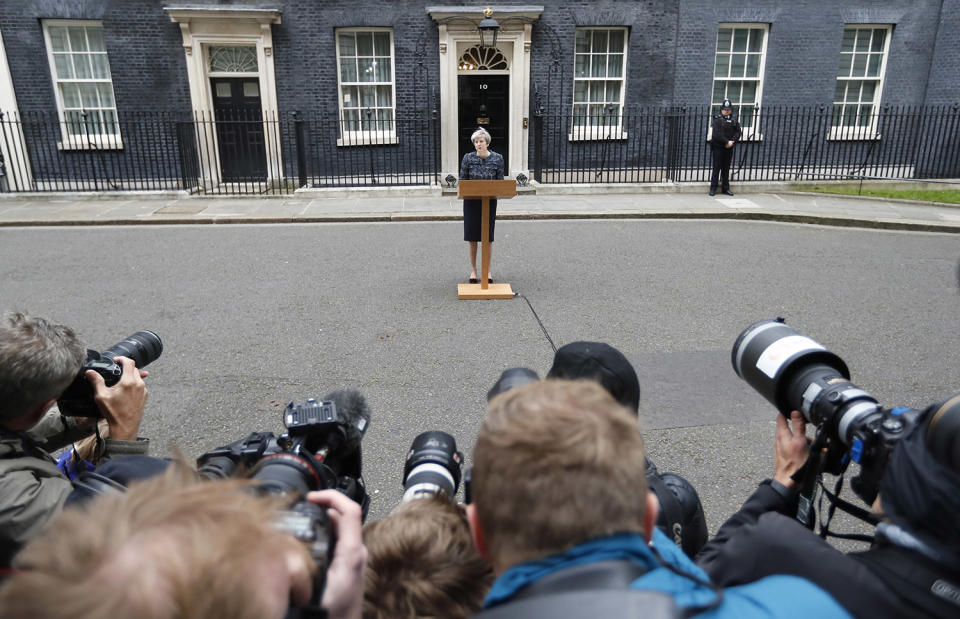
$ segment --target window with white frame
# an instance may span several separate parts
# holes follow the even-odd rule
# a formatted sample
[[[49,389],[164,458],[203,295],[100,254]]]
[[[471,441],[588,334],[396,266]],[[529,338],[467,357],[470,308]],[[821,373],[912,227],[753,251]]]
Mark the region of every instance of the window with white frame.
[[[620,132],[625,93],[625,73],[627,50],[627,29],[623,27],[607,27],[603,28],[577,28],[575,36],[573,98],[573,118],[574,138],[589,139],[621,138]]]
[[[396,140],[393,31],[389,29],[337,29],[337,48],[339,91],[339,104],[341,124],[341,145],[364,144]]]
[[[105,147],[121,147],[119,126],[109,63],[105,46],[102,23],[91,21],[44,20],[43,25],[44,33],[59,114],[61,119],[62,147],[68,148]]]
[[[848,25],[844,29],[834,101],[832,123],[832,138],[872,138],[876,122],[876,113],[880,102],[891,30],[890,26],[872,25]]]
[[[718,28],[712,98],[711,103],[713,114],[717,114],[724,99],[729,99],[745,135],[749,136],[757,130],[757,118],[762,92],[762,84],[768,28],[768,24],[721,24]]]

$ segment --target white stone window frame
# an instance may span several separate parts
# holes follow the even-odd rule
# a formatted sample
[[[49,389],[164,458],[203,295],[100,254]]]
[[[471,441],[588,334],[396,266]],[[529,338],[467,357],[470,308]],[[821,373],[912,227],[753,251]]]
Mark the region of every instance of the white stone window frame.
[[[628,135],[623,129],[622,124],[625,103],[628,60],[628,53],[630,30],[625,26],[585,26],[576,28],[574,36],[573,83],[570,132],[568,136],[568,141],[587,141],[618,140],[627,139]],[[576,51],[576,36],[578,32],[618,31],[623,33],[623,43],[621,73],[619,77],[620,85],[620,95],[618,101],[588,102],[576,102],[577,83],[605,82],[616,81],[606,76],[598,77],[577,77],[576,72],[577,56],[587,56],[592,57],[599,54],[593,52],[591,35],[591,50],[585,53]],[[576,124],[577,115],[576,111],[578,106],[584,106],[596,105],[599,103],[617,106],[616,119],[616,124],[599,126],[581,125]],[[608,69],[610,55],[617,52],[610,52],[608,35],[608,50],[602,54],[608,57]]]
[[[770,24],[759,22],[718,23],[714,60],[714,72],[711,91],[711,117],[718,112],[724,98],[730,98],[738,121],[741,125],[742,133],[741,141],[762,141],[761,124],[761,107]],[[753,101],[748,102],[742,101],[742,86],[736,102],[728,95],[730,82],[742,83],[747,82],[755,82]],[[733,57],[737,54],[744,54],[744,76],[730,76],[733,67]],[[762,30],[762,41],[759,51],[750,51],[750,30]],[[732,29],[731,42],[729,50],[719,50],[720,31],[723,29]],[[748,38],[745,51],[736,51],[736,30],[748,30]],[[749,65],[747,61],[750,56],[759,56],[757,76],[746,76],[746,70]],[[718,57],[721,53],[727,55],[727,76],[717,77]],[[749,127],[744,125],[742,110],[745,105],[754,107]],[[718,101],[716,96],[718,82],[725,83],[724,94]],[[712,128],[712,121],[707,140],[709,141]]]
[[[880,105],[893,29],[893,24],[866,24],[857,23],[844,25],[843,38],[849,30],[862,31],[870,31],[870,40],[865,52],[860,51],[844,52],[841,45],[841,58],[850,55],[866,54],[867,58],[865,69],[869,68],[870,56],[877,53],[881,54],[878,77],[844,75],[838,75],[835,83],[859,81],[861,82],[872,81],[876,83],[872,102],[867,103],[858,96],[857,101],[836,101],[836,87],[834,93],[833,110],[838,106],[856,105],[858,116],[861,106],[867,104],[871,106],[871,121],[866,125],[844,126],[842,120],[846,115],[846,109],[841,115],[841,125],[832,125],[827,139],[839,141],[878,140],[882,137],[877,132],[877,116]],[[885,30],[883,48],[879,53],[872,49],[873,38],[876,30]],[[851,74],[857,62],[850,62]],[[856,36],[860,36],[859,31]],[[862,87],[860,92],[862,97]]]
[[[108,57],[106,65],[109,78],[60,78],[56,66],[56,55],[64,52],[54,52],[49,27],[84,27],[85,37],[88,41],[88,51],[76,52],[67,52],[71,57],[76,53],[89,54],[89,35],[85,32],[88,27],[94,26],[100,28],[104,41],[104,50],[98,53],[108,56],[106,49],[106,39],[102,22],[98,20],[81,20],[43,19],[42,28],[58,114],[61,136],[61,140],[56,147],[61,150],[74,150],[101,149],[118,150],[123,149],[123,143]],[[77,84],[108,84],[113,106],[100,105],[95,108],[85,108],[82,99],[80,108],[67,108],[61,86],[66,83]],[[104,111],[112,112],[113,122],[116,126],[116,133],[90,133],[85,130],[83,134],[72,133],[69,129],[72,123],[68,118],[68,111],[88,111],[98,114],[101,123],[107,123],[103,116]],[[88,119],[85,128],[89,128],[93,121]]]
[[[339,136],[336,146],[360,146],[394,144],[398,143],[397,130],[396,95],[396,68],[394,32],[392,27],[347,27],[335,29],[334,35],[336,48],[336,68],[338,88],[338,100]],[[345,82],[342,80],[340,34],[375,33],[389,33],[390,62],[391,66],[390,81],[366,81]],[[389,86],[391,91],[391,100],[389,108],[385,106],[378,106],[374,109],[390,109],[392,119],[389,129],[347,131],[347,121],[344,112],[345,88],[363,86]],[[362,113],[363,109],[360,105],[348,109],[356,109]],[[374,58],[378,58],[374,41]],[[356,55],[349,57],[355,59],[363,56]]]

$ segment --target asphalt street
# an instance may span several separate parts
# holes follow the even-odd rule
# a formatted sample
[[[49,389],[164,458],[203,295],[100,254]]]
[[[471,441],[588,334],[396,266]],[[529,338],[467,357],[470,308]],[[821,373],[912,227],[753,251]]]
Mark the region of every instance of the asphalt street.
[[[845,359],[856,382],[886,405],[922,406],[960,390],[960,296],[956,285],[960,238],[952,234],[738,221],[611,219],[574,221],[505,221],[498,223],[492,271],[497,280],[509,282],[520,297],[497,301],[457,301],[456,286],[469,272],[459,222],[198,226],[7,227],[0,230],[0,306],[44,315],[77,327],[91,347],[103,349],[138,329],[151,329],[163,337],[165,352],[150,368],[150,397],[142,432],[153,439],[155,456],[183,451],[189,458],[255,431],[280,431],[282,406],[340,388],[361,389],[374,414],[362,447],[373,518],[386,514],[399,500],[403,459],[415,434],[432,428],[452,432],[468,456],[483,415],[486,391],[506,367],[527,366],[544,375],[550,364],[553,346],[581,339],[607,341],[622,350],[637,368],[642,387],[641,418],[650,454],[661,470],[683,474],[699,489],[712,533],[771,470],[775,411],[731,371],[730,351],[737,334],[757,320],[780,316]]]

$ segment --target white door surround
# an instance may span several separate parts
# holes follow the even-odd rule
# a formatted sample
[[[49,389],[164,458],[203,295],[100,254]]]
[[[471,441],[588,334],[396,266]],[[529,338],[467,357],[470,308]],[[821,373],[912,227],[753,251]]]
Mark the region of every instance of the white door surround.
[[[6,177],[1,182],[6,182],[7,190],[27,190],[31,187],[33,182],[29,159],[25,158],[24,137],[21,130],[20,119],[17,102],[14,91],[12,77],[6,57],[2,34],[0,34],[0,110],[3,114],[3,127],[0,127],[0,151],[3,155],[6,169]]]
[[[271,25],[281,23],[281,10],[267,9],[207,6],[203,7],[164,7],[172,21],[179,24],[182,35],[190,90],[192,109],[207,120],[213,120],[213,94],[211,90],[207,51],[210,45],[236,46],[248,45],[256,47],[261,106],[265,118],[275,118],[278,112]],[[205,148],[203,144],[215,144],[216,134],[212,122],[205,122],[199,132],[201,167],[205,182],[219,183],[219,156],[216,148]],[[277,123],[265,123],[264,135],[276,134],[265,139],[267,161],[279,161]],[[267,165],[268,174],[281,173],[283,166]]]
[[[528,164],[530,85],[530,56],[532,24],[543,12],[543,6],[493,6],[493,16],[501,25],[496,46],[507,59],[509,66],[508,71],[491,71],[495,74],[509,73],[509,122],[508,133],[510,170],[505,171],[509,179],[522,172],[529,176]],[[441,179],[450,174],[457,176],[459,172],[458,133],[458,75],[478,75],[485,72],[458,70],[458,62],[464,50],[480,43],[476,25],[483,17],[484,8],[427,6],[426,11],[438,25],[441,141]]]

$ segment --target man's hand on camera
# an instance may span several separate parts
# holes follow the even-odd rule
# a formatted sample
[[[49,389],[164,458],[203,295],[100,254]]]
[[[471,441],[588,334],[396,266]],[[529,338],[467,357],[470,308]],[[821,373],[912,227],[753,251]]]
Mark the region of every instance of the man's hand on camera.
[[[328,612],[330,619],[358,619],[362,617],[364,573],[368,553],[362,541],[362,512],[359,505],[337,490],[324,490],[307,493],[307,500],[326,507],[337,537],[334,555],[327,571],[325,589],[323,593],[321,605]]]
[[[776,469],[774,479],[787,488],[793,488],[795,483],[791,476],[804,465],[809,455],[809,447],[806,435],[806,423],[801,413],[792,410],[789,423],[783,415],[777,415],[777,428],[774,447]]]
[[[122,366],[122,374],[120,380],[110,388],[106,386],[103,377],[94,371],[88,370],[85,375],[93,387],[95,403],[108,423],[110,440],[136,441],[148,393],[143,379],[148,373],[137,369],[133,360],[121,356],[113,359]]]

